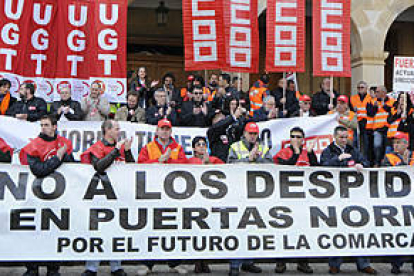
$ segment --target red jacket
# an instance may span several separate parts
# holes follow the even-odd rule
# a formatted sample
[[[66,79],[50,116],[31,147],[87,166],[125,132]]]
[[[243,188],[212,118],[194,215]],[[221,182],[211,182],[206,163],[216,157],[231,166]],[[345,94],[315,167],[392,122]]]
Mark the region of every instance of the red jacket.
[[[318,165],[317,159],[314,153],[315,152],[308,153],[307,150],[303,148],[300,154],[294,156],[294,152],[292,148],[293,147],[286,147],[288,148],[281,149],[273,158],[275,164],[285,165],[306,166],[313,166]]]
[[[158,136],[156,136],[154,140],[141,149],[138,159],[138,163],[156,163],[160,162],[158,160],[161,155],[165,153],[168,148],[172,149],[172,153],[170,157],[166,163],[172,164],[176,163],[187,163],[187,159],[185,153],[183,149],[175,140],[175,139],[171,137],[171,142],[164,150],[163,148],[157,141]],[[154,146],[158,147],[158,154],[154,154],[156,158],[151,158],[150,156],[149,147],[151,147]],[[177,156],[177,158],[173,158],[173,154]]]
[[[66,144],[67,146],[67,151],[66,151],[68,155],[72,154],[73,149],[71,141],[59,135],[58,134],[56,139],[52,141],[47,141],[39,137],[34,139],[27,145],[22,149],[19,155],[20,161],[22,165],[28,165],[27,159],[27,155],[39,158],[43,162],[52,157],[56,156],[57,150]]]
[[[4,153],[10,152],[10,155],[13,155],[13,148],[11,148],[1,137],[0,139],[0,151],[2,151]]]
[[[211,164],[225,164],[222,160],[218,158],[213,156],[209,156],[209,160]],[[188,160],[187,164],[203,164],[201,159],[197,157],[193,157],[189,159]]]
[[[92,154],[99,159],[103,158],[111,152],[115,147],[111,146],[105,146],[103,142],[102,141],[98,141],[89,148],[83,153],[81,155],[80,160],[81,158],[81,163],[89,164],[93,163],[91,161],[91,157],[90,155]],[[116,161],[125,161],[125,148],[123,144],[120,151],[120,156],[116,158]]]

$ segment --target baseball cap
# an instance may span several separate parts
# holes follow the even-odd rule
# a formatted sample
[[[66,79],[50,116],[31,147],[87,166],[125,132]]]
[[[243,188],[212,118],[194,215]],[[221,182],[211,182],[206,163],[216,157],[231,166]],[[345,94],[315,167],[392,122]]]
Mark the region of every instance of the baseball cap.
[[[409,141],[409,136],[408,134],[403,132],[397,131],[393,138],[396,139],[403,139],[407,141],[408,143]]]
[[[253,122],[248,123],[245,127],[245,131],[247,132],[254,133],[259,133],[259,128],[257,124]]]
[[[187,77],[187,81],[190,82],[194,81],[195,78],[194,75],[190,75]]]
[[[307,95],[302,95],[301,97],[300,95],[299,101],[302,102],[307,102],[311,101],[311,98]]]
[[[166,127],[172,128],[172,125],[170,121],[166,119],[161,119],[163,120],[158,121],[158,126],[159,128]]]
[[[337,100],[338,101],[344,102],[348,103],[348,97],[346,95],[342,95],[338,97]]]

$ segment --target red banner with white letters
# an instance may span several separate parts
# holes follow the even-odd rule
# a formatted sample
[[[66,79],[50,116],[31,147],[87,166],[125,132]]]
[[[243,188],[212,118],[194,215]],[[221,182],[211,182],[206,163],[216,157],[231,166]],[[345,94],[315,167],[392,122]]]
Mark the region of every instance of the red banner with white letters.
[[[183,22],[185,53],[185,70],[189,71],[219,69],[223,68],[225,55],[224,50],[223,23],[223,0],[182,0],[183,14]]]
[[[223,70],[234,72],[257,73],[259,68],[259,40],[258,17],[258,0],[224,0],[224,5],[223,9],[224,17],[224,29],[226,56],[226,62]]]
[[[350,17],[351,1],[347,0],[313,0],[313,71],[315,76],[351,77],[350,46]]]
[[[0,4],[0,76],[10,79],[12,83],[11,91],[15,93],[22,82],[33,82],[37,88],[36,95],[50,101],[59,99],[59,88],[63,85],[69,85],[72,90],[72,99],[79,100],[88,95],[91,82],[96,81],[100,82],[104,90],[105,95],[111,102],[124,102],[126,91],[126,37],[127,15],[127,0],[2,0]]]
[[[305,21],[305,8],[306,0],[268,0],[267,5],[267,21],[266,72],[305,72],[305,32],[306,28]]]

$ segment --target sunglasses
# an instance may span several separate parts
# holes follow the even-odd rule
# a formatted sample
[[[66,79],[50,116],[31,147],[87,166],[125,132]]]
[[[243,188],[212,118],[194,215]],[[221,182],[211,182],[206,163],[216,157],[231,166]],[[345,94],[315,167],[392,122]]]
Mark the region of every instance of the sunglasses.
[[[300,139],[304,137],[300,135],[292,135],[289,137],[294,138]]]
[[[202,95],[204,93],[192,93],[195,95]]]

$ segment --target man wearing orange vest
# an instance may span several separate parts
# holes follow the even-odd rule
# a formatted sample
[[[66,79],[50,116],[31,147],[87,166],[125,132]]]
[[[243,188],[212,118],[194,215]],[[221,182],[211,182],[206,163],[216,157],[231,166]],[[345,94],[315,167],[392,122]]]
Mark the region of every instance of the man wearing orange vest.
[[[157,127],[156,131],[156,135],[153,141],[147,144],[140,152],[138,159],[138,163],[186,163],[187,161],[183,148],[171,137],[172,131],[172,125],[170,121],[165,119],[159,121]]]
[[[260,109],[263,105],[263,100],[268,94],[269,96],[268,85],[270,80],[270,76],[266,74],[265,74],[261,76],[259,80],[255,82],[249,91],[250,107],[250,115],[253,116],[254,111]]]
[[[395,133],[393,141],[393,152],[386,154],[382,165],[386,167],[403,166],[414,166],[414,156],[413,152],[408,149],[409,139],[408,134],[399,131]],[[391,263],[392,267],[391,272],[393,274],[398,274],[402,273],[401,268],[404,262],[403,258],[400,256],[395,256],[391,258]]]
[[[367,125],[367,129],[372,131],[373,138],[372,145],[369,145],[369,147],[373,152],[373,160],[370,160],[374,167],[378,167],[381,163],[385,153],[385,148],[387,136],[387,133],[389,125],[387,119],[389,115],[394,104],[395,100],[387,96],[387,90],[385,86],[378,86],[376,90],[376,98],[372,99],[367,105],[367,114],[368,118]]]
[[[360,151],[364,154],[365,158],[368,158],[368,153],[369,149],[368,145],[369,143],[367,129],[366,129],[368,117],[366,108],[368,103],[372,100],[371,96],[367,93],[368,91],[368,84],[364,81],[360,81],[357,85],[357,94],[352,96],[350,102],[350,109],[355,112],[356,112],[358,124],[359,132],[359,145]]]
[[[1,79],[0,82],[0,115],[6,115],[6,111],[8,111],[11,106],[17,101],[16,98],[12,97],[10,91],[11,86],[11,82],[7,79]]]
[[[352,145],[356,147],[355,143],[357,139],[353,139],[357,137],[356,136],[357,126],[358,128],[357,118],[354,112],[349,110],[348,105],[348,98],[346,95],[342,95],[337,98],[337,105],[334,111],[330,111],[329,114],[337,114],[337,119],[339,124],[345,126],[348,130],[348,144]]]

